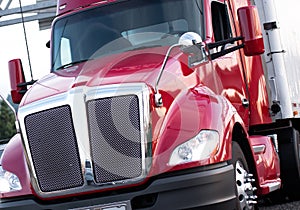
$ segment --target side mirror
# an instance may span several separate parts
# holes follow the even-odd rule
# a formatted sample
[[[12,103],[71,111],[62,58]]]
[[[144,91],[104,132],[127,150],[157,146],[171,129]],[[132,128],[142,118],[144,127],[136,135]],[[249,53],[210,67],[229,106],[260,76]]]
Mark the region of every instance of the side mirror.
[[[260,55],[260,54],[264,53],[264,46],[262,33],[258,14],[257,9],[255,6],[245,6],[247,7],[242,7],[238,9],[238,15],[241,32],[241,34],[243,37],[244,47],[244,51],[246,56]]]
[[[199,43],[202,43],[202,39],[200,35],[194,32],[187,32],[183,34],[180,38],[178,42],[179,45],[186,47],[192,46]]]
[[[186,53],[189,54],[188,59],[188,66],[191,68],[201,63],[206,60],[207,57],[205,51],[205,47],[202,41],[202,39],[200,35],[194,32],[185,32],[180,38],[178,43],[181,47],[181,50]],[[186,76],[193,71],[189,70],[191,71],[185,72],[182,73]]]
[[[20,59],[15,59],[8,62],[9,71],[11,87],[11,91],[12,101],[17,104],[19,104],[21,101],[24,94],[27,90],[27,85],[26,83],[24,74],[22,64]]]
[[[170,54],[172,49],[176,47],[181,47],[181,50],[185,51],[188,53],[195,53],[195,51],[193,49],[192,51],[188,48],[192,48],[196,46],[196,44],[202,43],[202,39],[201,36],[194,32],[186,32],[180,37],[178,43],[171,46],[169,48],[166,54],[163,62],[158,76],[156,81],[155,88],[155,92],[154,99],[156,107],[160,107],[164,104],[163,103],[161,95],[158,90],[158,86],[162,75],[163,73]],[[190,64],[190,57],[189,59],[189,65],[194,65],[195,65],[196,61],[194,61],[192,62],[194,63]]]

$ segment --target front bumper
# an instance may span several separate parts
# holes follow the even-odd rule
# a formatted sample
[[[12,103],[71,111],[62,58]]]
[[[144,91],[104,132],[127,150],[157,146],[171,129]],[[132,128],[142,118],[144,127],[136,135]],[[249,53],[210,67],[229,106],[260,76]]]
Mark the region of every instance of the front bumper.
[[[8,201],[0,203],[0,209],[15,209],[22,210],[28,209],[32,210],[45,209],[83,209],[98,210],[109,209],[108,204],[113,204],[114,208],[110,209],[122,209],[119,204],[128,205],[126,210],[137,209],[155,209],[159,210],[170,209],[214,209],[230,210],[235,208],[234,171],[232,165],[226,165],[221,167],[209,170],[181,175],[156,179],[145,189],[131,192],[113,195],[92,198],[80,200],[75,200],[71,202],[65,202],[49,204],[40,203],[32,199],[27,199],[16,201]]]

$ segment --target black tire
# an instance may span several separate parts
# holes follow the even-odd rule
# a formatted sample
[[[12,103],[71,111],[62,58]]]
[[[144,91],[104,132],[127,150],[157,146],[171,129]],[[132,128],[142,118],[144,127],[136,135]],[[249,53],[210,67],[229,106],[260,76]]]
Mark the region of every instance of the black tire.
[[[254,194],[255,187],[251,184],[255,181],[254,180],[253,176],[249,173],[249,170],[247,162],[245,157],[238,143],[236,142],[232,142],[232,158],[231,163],[233,164],[234,168],[234,180],[236,184],[235,190],[236,194],[236,209],[241,210],[252,210],[256,209],[255,202],[256,197]]]

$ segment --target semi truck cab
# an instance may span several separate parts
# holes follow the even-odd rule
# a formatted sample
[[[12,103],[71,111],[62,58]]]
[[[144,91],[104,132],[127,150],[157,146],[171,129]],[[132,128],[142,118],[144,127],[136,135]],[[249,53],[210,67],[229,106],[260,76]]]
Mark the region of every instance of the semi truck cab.
[[[261,55],[264,51],[263,38],[257,11],[250,1],[216,0],[158,0],[150,1],[138,0],[78,1],[58,0],[57,17],[53,23],[50,43],[51,57],[50,73],[37,81],[26,82],[21,61],[16,59],[9,62],[13,102],[20,104],[16,120],[21,131],[9,141],[1,160],[3,174],[8,173],[20,187],[0,191],[0,208],[11,209],[101,209],[105,210],[154,209],[192,209],[196,208],[211,209],[254,209],[257,198],[280,188],[281,184],[278,154],[270,136],[260,134],[250,136],[249,131],[254,126],[272,123]],[[10,184],[9,179],[3,175],[3,180]]]

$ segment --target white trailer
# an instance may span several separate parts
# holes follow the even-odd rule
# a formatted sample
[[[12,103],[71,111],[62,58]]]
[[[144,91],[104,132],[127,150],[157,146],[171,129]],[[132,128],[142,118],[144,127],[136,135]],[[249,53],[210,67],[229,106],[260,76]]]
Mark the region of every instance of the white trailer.
[[[274,109],[272,114],[275,119],[298,118],[300,117],[300,34],[299,19],[295,18],[295,16],[299,11],[300,2],[296,0],[288,0],[284,1],[276,0],[254,0],[259,12],[260,19],[262,24],[265,48],[264,58],[265,62],[267,78],[271,94],[271,98],[270,99]],[[280,107],[280,112],[276,108]]]
[[[257,7],[260,18],[265,48],[265,52],[263,56],[265,73],[265,78],[268,85],[268,92],[270,103],[270,113],[274,121],[268,125],[258,126],[253,126],[250,131],[251,135],[268,135],[272,137],[280,160],[280,177],[282,181],[282,186],[279,194],[283,193],[283,197],[287,197],[299,199],[300,195],[299,191],[300,187],[300,103],[300,28],[298,23],[297,14],[299,11],[300,2],[296,0],[288,0],[284,1],[278,0],[252,0]]]

